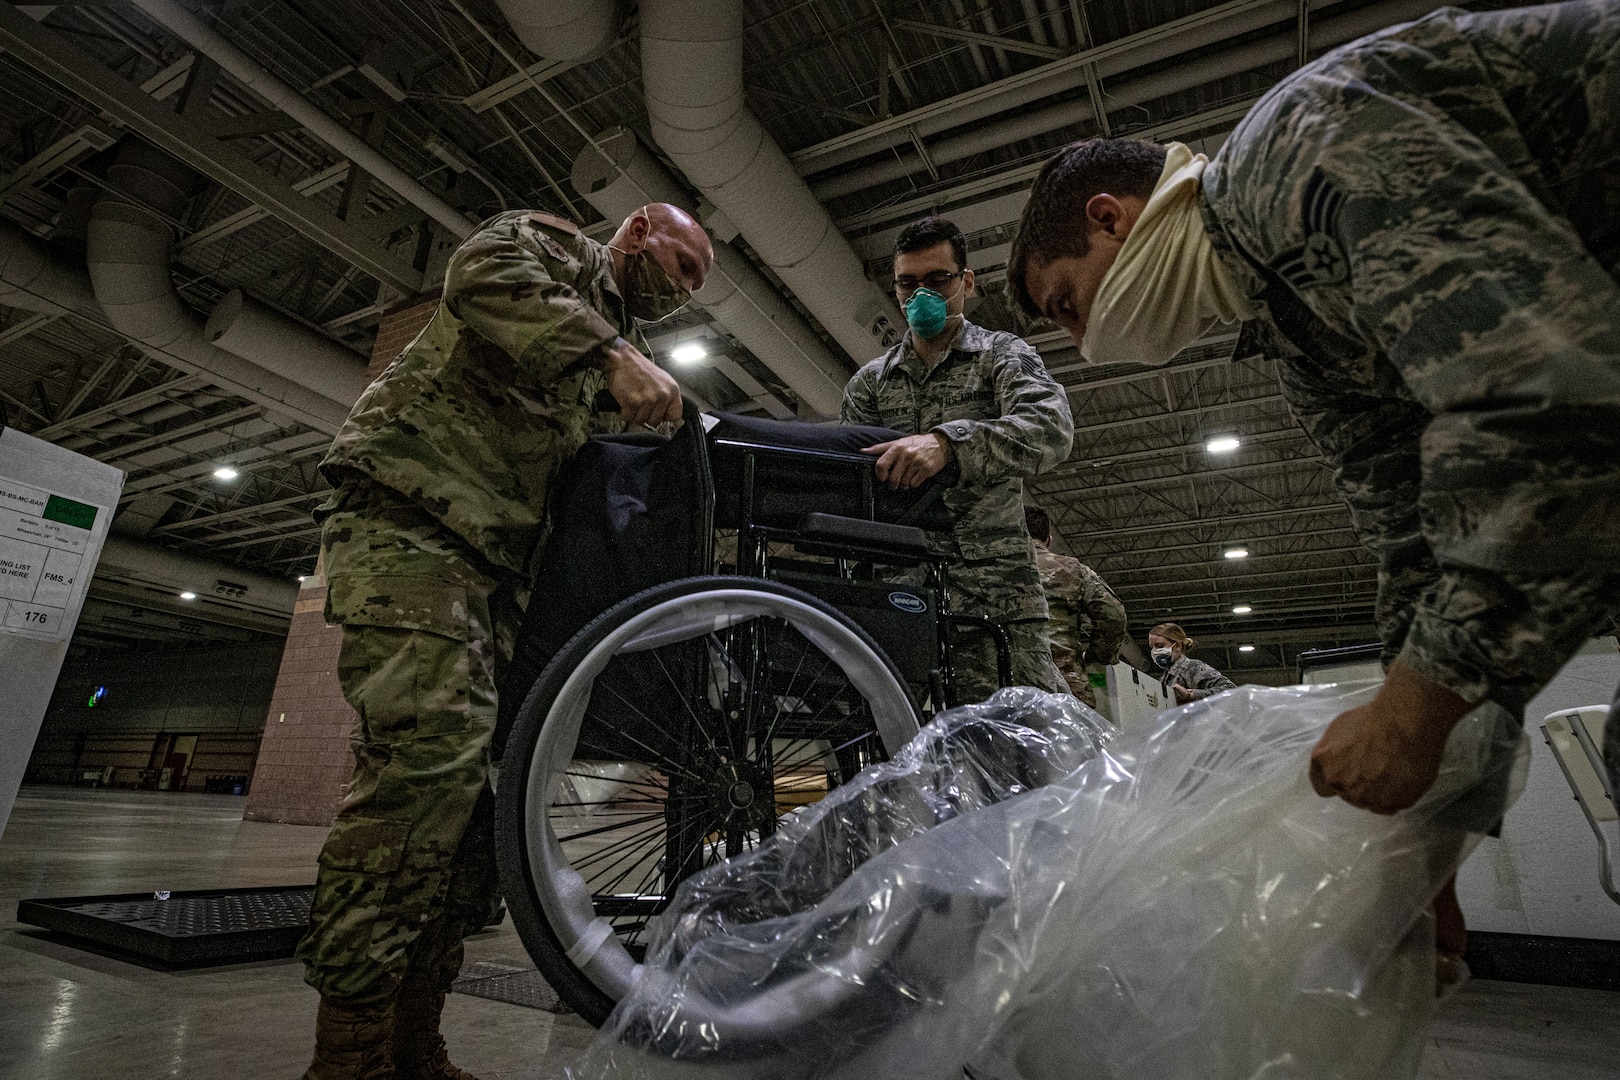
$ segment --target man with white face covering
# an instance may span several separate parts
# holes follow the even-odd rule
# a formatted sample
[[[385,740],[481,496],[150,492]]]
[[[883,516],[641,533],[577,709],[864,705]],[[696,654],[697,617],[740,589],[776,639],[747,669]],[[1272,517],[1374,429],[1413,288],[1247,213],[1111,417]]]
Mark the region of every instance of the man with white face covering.
[[[896,238],[894,293],[906,312],[909,330],[900,343],[863,367],[846,385],[842,409],[844,422],[883,426],[909,433],[907,437],[867,448],[876,457],[877,479],[897,488],[916,487],[956,460],[961,478],[942,495],[953,519],[949,609],[999,622],[1010,637],[1013,683],[1065,694],[1068,687],[1052,660],[1046,627],[1048,610],[1023,512],[1023,481],[1055,467],[1067,457],[1074,433],[1066,393],[1048,372],[1034,349],[1013,334],[986,330],[967,321],[962,311],[974,288],[974,274],[967,266],[965,238],[953,223],[935,216],[910,224]],[[998,687],[995,651],[987,631],[967,629],[954,635],[955,703],[983,701]],[[897,579],[922,585],[919,571]]]
[[[1526,703],[1620,605],[1620,124],[1614,87],[1620,78],[1620,6],[1596,1],[1473,15],[1449,9],[1341,47],[1294,73],[1259,101],[1210,163],[1183,147],[1095,139],[1064,148],[1037,177],[1013,253],[1009,280],[1023,307],[1064,324],[1090,360],[1163,363],[1213,323],[1243,321],[1239,355],[1256,350],[1276,359],[1293,413],[1331,464],[1361,540],[1381,558],[1377,619],[1388,677],[1374,702],[1337,717],[1312,754],[1311,779],[1318,792],[1384,814],[1410,807],[1433,782],[1448,733],[1472,708],[1490,702],[1519,718]],[[1489,828],[1500,816],[1506,784],[1495,775],[1481,784],[1474,826]],[[1452,947],[1460,949],[1460,913],[1453,912]]]

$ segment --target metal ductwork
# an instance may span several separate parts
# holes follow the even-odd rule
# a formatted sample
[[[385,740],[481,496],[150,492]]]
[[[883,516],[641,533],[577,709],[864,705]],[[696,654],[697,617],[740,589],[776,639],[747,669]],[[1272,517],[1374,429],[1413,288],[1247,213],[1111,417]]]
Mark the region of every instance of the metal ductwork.
[[[113,534],[107,537],[88,591],[91,597],[105,601],[155,609],[211,622],[244,627],[272,634],[285,632],[299,592],[298,582]],[[181,592],[195,593],[195,600],[181,599]]]
[[[548,60],[573,64],[593,60],[607,52],[616,41],[618,28],[623,19],[625,0],[495,0],[521,42],[532,53]]]
[[[457,238],[467,237],[476,225],[456,208],[421,184],[412,176],[255,61],[227,39],[172,0],[130,0],[150,18],[206,56],[262,98],[292,118],[326,144],[431,217]]]
[[[837,415],[850,371],[744,255],[725,241],[714,240],[715,268],[694,298],[722,329],[734,336],[791,389],[810,410],[822,415]],[[574,160],[571,183],[591,205],[611,221],[619,221],[648,202],[667,202],[694,213],[697,209],[668,169],[625,127],[606,130]]]
[[[351,352],[341,368],[326,366],[333,354],[310,357],[290,348],[268,352],[257,363],[209,345],[199,321],[186,309],[174,287],[169,272],[170,224],[183,213],[193,176],[188,169],[138,139],[128,139],[108,175],[110,191],[94,204],[86,236],[86,263],[94,294],[107,323],[137,344],[148,348],[166,363],[209,378],[225,388],[323,431],[335,432],[369,381],[364,362]],[[287,319],[285,330],[289,343],[310,332]]]
[[[211,311],[204,325],[204,338],[221,349],[272,370],[287,363],[289,357],[297,357],[298,381],[334,400],[354,402],[369,382],[367,367],[357,354],[327,337],[263,305],[236,289],[224,295]]]
[[[58,316],[76,313],[91,314],[94,321],[103,321],[89,280],[82,267],[73,265],[64,257],[8,220],[0,219],[0,304],[19,309]]]
[[[1150,75],[1108,86],[1103,95],[1109,110],[1138,105],[1298,55],[1297,37],[1291,30]],[[1083,97],[993,123],[980,130],[946,138],[926,145],[929,161],[937,167],[1070,126],[1091,123],[1095,118],[1089,97]],[[1354,12],[1312,24],[1312,46],[1334,46],[1431,11],[1431,0],[1388,0]],[[914,148],[898,149],[878,162],[810,185],[817,199],[830,200],[927,170],[927,166]],[[1139,52],[1131,52],[1132,67],[1143,61]],[[1008,99],[1006,108],[1021,103]],[[1050,86],[1042,96],[1056,91]]]
[[[873,358],[897,341],[903,324],[890,297],[867,279],[860,259],[773,140],[747,108],[742,93],[742,0],[641,0],[641,50],[646,101],[654,139],[692,183],[733,223],[761,258],[858,364]]]

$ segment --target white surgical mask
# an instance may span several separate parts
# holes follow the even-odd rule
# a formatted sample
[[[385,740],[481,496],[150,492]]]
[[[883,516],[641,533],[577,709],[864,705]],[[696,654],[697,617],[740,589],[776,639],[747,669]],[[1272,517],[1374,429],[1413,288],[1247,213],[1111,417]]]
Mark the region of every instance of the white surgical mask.
[[[1169,668],[1173,662],[1173,651],[1171,647],[1165,646],[1152,648],[1150,652],[1152,658],[1157,665],[1162,668]]]

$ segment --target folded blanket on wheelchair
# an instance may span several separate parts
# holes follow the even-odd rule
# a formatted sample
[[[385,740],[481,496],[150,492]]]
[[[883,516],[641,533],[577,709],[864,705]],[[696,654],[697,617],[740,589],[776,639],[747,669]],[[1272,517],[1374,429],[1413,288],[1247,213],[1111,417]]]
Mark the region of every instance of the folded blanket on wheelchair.
[[[1416,1076],[1434,991],[1433,931],[1428,902],[1479,839],[1446,813],[1490,774],[1510,774],[1519,788],[1529,759],[1522,731],[1503,709],[1482,705],[1453,732],[1439,780],[1416,808],[1383,818],[1314,795],[1305,776],[1309,752],[1332,717],[1371,698],[1370,684],[1237,690],[1166,713],[1146,729],[1121,737],[1077,701],[1018,688],[941,716],[899,756],[800,811],[761,849],[690,878],[664,915],[641,978],[570,1075],[580,1080],[632,1077],[913,1078],[1077,1078],[1380,1078]]]

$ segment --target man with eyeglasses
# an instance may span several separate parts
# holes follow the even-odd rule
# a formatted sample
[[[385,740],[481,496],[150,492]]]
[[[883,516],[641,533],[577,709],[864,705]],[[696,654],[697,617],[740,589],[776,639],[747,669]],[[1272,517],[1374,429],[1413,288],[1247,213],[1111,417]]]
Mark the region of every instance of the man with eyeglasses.
[[[986,330],[965,320],[963,309],[974,288],[974,274],[967,266],[965,237],[951,221],[933,216],[906,226],[896,240],[894,291],[907,316],[908,334],[884,355],[866,364],[846,386],[841,414],[845,423],[880,425],[910,434],[864,450],[877,457],[877,478],[895,489],[915,488],[956,460],[961,476],[943,495],[954,520],[949,602],[951,610],[996,620],[1010,638],[1013,682],[1061,694],[1069,691],[1051,656],[1047,627],[1048,610],[1022,508],[1024,480],[1048,471],[1067,458],[1074,427],[1065,391],[1050,375],[1035,350],[1012,333]],[[953,645],[956,703],[983,701],[999,686],[993,640],[986,630],[957,632]],[[921,570],[899,578],[921,585]]]

